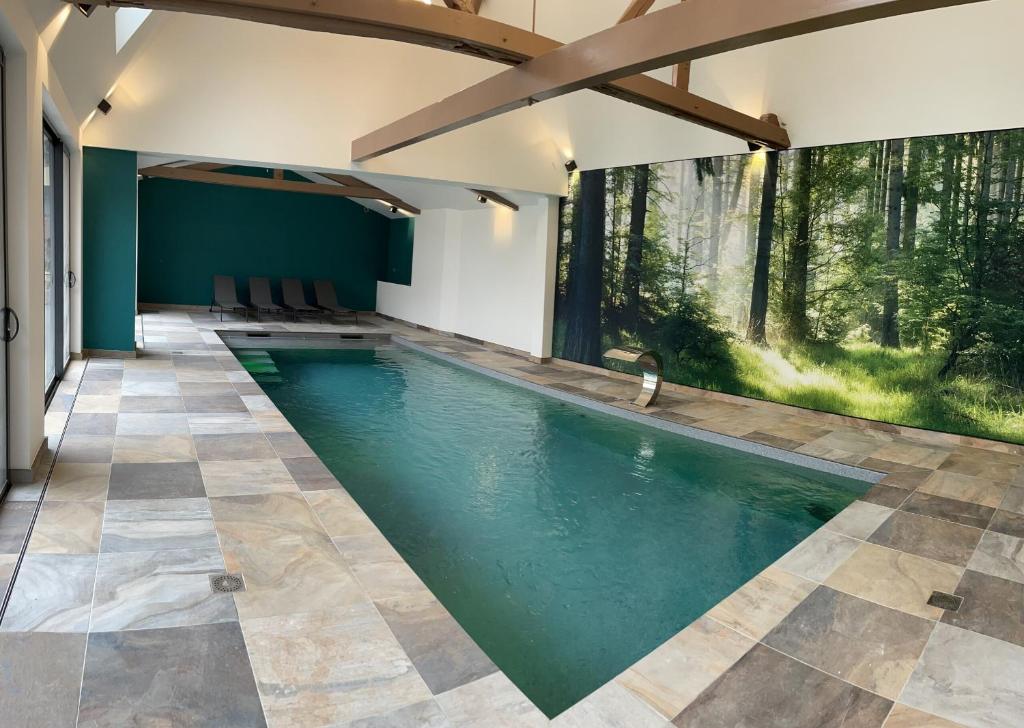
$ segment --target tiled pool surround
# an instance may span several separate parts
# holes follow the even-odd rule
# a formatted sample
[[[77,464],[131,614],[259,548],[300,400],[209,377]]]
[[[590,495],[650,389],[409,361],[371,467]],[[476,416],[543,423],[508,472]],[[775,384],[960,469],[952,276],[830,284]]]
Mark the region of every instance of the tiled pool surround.
[[[226,351],[214,332],[221,324],[201,315],[161,313],[145,316],[146,352],[137,361],[89,361],[8,613],[0,626],[0,710],[18,725],[121,725],[129,721],[191,716],[198,725],[355,725],[372,718],[382,725],[545,725],[548,721],[492,666],[412,574]],[[886,473],[866,496],[649,656],[551,722],[558,726],[722,726],[777,725],[1010,726],[1024,713],[1024,458],[1015,446],[974,447],[936,441],[932,433],[890,433],[757,403],[672,392],[647,416]],[[543,364],[379,320],[377,328],[496,372],[626,409],[633,390],[629,382],[555,365]],[[247,591],[210,597],[209,573],[242,573]],[[964,596],[960,610],[949,613],[926,603],[935,590]],[[12,496],[28,504],[40,488],[26,485]],[[59,432],[68,415],[52,411],[47,430]],[[265,330],[316,329],[318,325],[263,324]]]

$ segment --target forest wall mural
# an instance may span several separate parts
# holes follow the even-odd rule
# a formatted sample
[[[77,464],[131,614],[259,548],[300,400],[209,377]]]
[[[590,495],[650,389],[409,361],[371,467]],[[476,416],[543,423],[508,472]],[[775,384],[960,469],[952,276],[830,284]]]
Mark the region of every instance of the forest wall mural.
[[[619,368],[600,354],[612,345],[627,344],[661,351],[668,381],[875,420],[1024,443],[1024,222],[1021,218],[1024,166],[1024,129],[892,140],[712,158],[574,173],[561,217],[557,278],[554,356],[594,365]]]

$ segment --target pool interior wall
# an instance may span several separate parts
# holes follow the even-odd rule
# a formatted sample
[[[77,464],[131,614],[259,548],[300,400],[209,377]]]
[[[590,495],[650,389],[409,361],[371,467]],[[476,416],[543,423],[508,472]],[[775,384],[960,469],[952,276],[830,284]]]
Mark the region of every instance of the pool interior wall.
[[[856,480],[691,439],[531,391],[406,348],[374,342],[356,348],[236,350],[236,354],[282,412],[436,596],[495,663],[550,717],[558,714],[661,644],[778,558],[867,490],[870,478]]]

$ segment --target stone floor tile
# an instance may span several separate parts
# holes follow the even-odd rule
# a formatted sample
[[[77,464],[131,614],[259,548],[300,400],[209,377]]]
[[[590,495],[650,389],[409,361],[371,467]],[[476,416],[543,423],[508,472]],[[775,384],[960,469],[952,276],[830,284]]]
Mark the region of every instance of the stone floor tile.
[[[182,397],[178,396],[130,396],[121,398],[119,413],[181,413],[185,412]]]
[[[225,381],[184,381],[179,384],[180,389],[183,396],[196,397],[225,396],[231,396],[237,394],[234,387],[231,382]]]
[[[66,434],[70,436],[96,435],[103,436],[114,435],[117,418],[117,414],[81,413],[74,413],[69,416]]]
[[[75,398],[74,409],[75,413],[118,413],[121,396],[116,394],[112,395],[96,395],[80,394]]]
[[[258,423],[262,431],[266,433],[277,432],[287,432],[294,431],[294,428],[283,415],[278,412],[266,411],[251,412],[253,417]]]
[[[937,470],[923,482],[918,491],[924,493],[965,501],[992,508],[998,507],[1004,496],[1008,485],[995,481],[948,471]]]
[[[115,439],[113,459],[114,463],[142,463],[187,462],[196,460],[196,453],[191,435],[137,435],[133,436],[120,436]]]
[[[93,380],[82,382],[78,392],[79,395],[101,396],[106,395],[120,395],[122,384],[121,380]]]
[[[358,580],[362,588],[376,601],[413,595],[420,595],[430,592],[418,576],[379,532],[358,536],[350,536],[333,539],[336,547]]]
[[[933,628],[933,622],[821,586],[798,606],[773,630],[763,639],[764,644],[830,674],[890,699],[895,699],[913,670]]]
[[[994,514],[995,509],[963,501],[923,493],[915,492],[904,502],[900,509],[907,512],[941,519],[978,528],[985,528]]]
[[[939,467],[949,456],[948,450],[903,442],[896,440],[870,453],[871,457],[917,467],[934,469]]]
[[[200,461],[259,460],[273,459],[278,457],[264,434],[226,434],[222,435],[195,435],[196,450]]]
[[[151,397],[176,397],[182,395],[177,381],[136,381],[123,382],[121,389],[121,393],[122,397],[134,396]]]
[[[870,542],[920,556],[965,567],[984,532],[980,529],[966,526],[939,519],[914,514],[903,511],[896,511],[868,538]]]
[[[78,726],[82,728],[120,728],[131,725],[146,726],[186,725],[197,728],[258,728],[266,725],[241,630],[236,621],[198,626],[94,633],[89,636]]]
[[[247,412],[241,413],[197,413],[189,414],[188,418],[190,429],[193,435],[208,434],[236,434],[257,433],[261,432],[258,422]]]
[[[995,531],[1020,538],[1024,538],[1024,514],[1017,513],[1001,509],[996,511],[988,526],[989,530]]]
[[[928,619],[939,619],[943,610],[926,604],[933,591],[953,592],[963,571],[960,567],[935,561],[864,542],[824,583],[833,588],[873,602]]]
[[[340,487],[339,483],[318,458],[314,457],[299,457],[297,458],[283,458],[283,462],[299,487],[302,491],[313,490],[323,490]]]
[[[245,620],[242,624],[258,686],[271,724],[294,725],[339,725],[361,720],[369,722],[430,699],[430,692],[384,621],[368,601],[360,601],[343,608],[319,612]]]
[[[35,502],[19,502],[5,501],[0,506],[0,553],[7,554],[20,552],[23,546],[35,512],[36,506]]]
[[[206,490],[211,497],[253,495],[272,493],[298,493],[298,487],[282,461],[275,458],[259,460],[202,461],[200,465]]]
[[[552,728],[670,728],[670,724],[664,718],[619,684],[613,681],[604,685],[553,719],[550,724]]]
[[[788,572],[813,581],[823,581],[858,548],[859,541],[826,529],[819,529],[778,560],[774,565]]]
[[[303,494],[328,534],[333,538],[349,536],[375,534],[378,529],[347,492],[340,488],[317,491],[305,491]]]
[[[70,463],[111,463],[114,444],[114,436],[66,436],[61,443],[57,462]]]
[[[207,548],[125,553],[105,553],[100,556],[92,615],[91,631],[100,631],[185,626],[238,620],[232,594],[212,591],[210,575],[225,573],[224,562],[219,548]]]
[[[37,481],[33,483],[20,484],[15,483],[11,485],[4,500],[4,504],[17,503],[38,503],[42,495],[44,481]]]
[[[964,574],[955,592],[964,598],[959,610],[945,612],[941,621],[949,624],[1010,642],[1024,647],[1024,584],[968,569]]]
[[[974,632],[938,623],[919,663],[900,698],[901,702],[932,714],[976,728],[1005,728],[1019,724],[1024,711],[1024,648]]]
[[[70,632],[85,632],[88,628],[97,560],[97,555],[77,555],[27,554],[23,560],[15,581],[10,600],[0,625],[0,631]]]
[[[882,484],[878,483],[871,487],[859,500],[893,509],[899,508],[904,504],[913,493],[906,489]]]
[[[752,728],[763,726],[783,726],[795,728],[876,728],[883,723],[892,705],[890,701],[838,679],[759,644],[751,650],[672,721],[679,728]]]
[[[1013,485],[1008,488],[1003,501],[1000,507],[1001,509],[1020,514],[1024,514],[1024,485]]]
[[[76,728],[79,695],[86,644],[86,634],[35,633],[0,633],[0,714],[5,728]]]
[[[858,500],[853,502],[833,518],[825,524],[825,528],[850,537],[862,540],[867,539],[894,511],[890,508],[862,500]]]
[[[896,704],[882,728],[966,728],[962,725],[901,704]]]
[[[789,573],[775,566],[770,566],[708,612],[708,616],[725,625],[756,640],[760,640],[816,588],[815,583]]]
[[[437,700],[446,713],[453,728],[468,728],[480,726],[491,728],[540,728],[548,725],[548,720],[503,673],[495,673],[438,696]]]
[[[110,482],[108,500],[135,500],[169,498],[200,498],[206,495],[198,462],[187,462],[147,463],[114,463],[111,468]]]
[[[408,597],[382,600],[376,603],[377,608],[432,693],[436,695],[490,674],[498,669],[441,604],[432,596],[419,594]]]
[[[34,525],[28,547],[28,553],[51,554],[93,554],[99,552],[100,536],[104,506],[102,502],[76,501],[58,501],[47,498],[41,508]]]
[[[989,531],[984,534],[974,554],[969,563],[969,567],[973,570],[1024,584],[1024,539],[1004,534]]]
[[[208,499],[204,498],[167,498],[169,499],[113,500],[107,502],[102,534],[101,551],[105,553],[147,551],[190,548],[194,549],[217,548],[218,542]]]
[[[52,471],[46,494],[47,501],[104,501],[107,496],[111,465],[106,463],[73,463],[57,462]]]
[[[118,417],[116,435],[121,436],[146,435],[186,435],[190,433],[188,422],[186,415],[181,413],[120,413]]]
[[[999,458],[996,452],[977,450],[973,452],[958,451],[951,454],[939,469],[944,471],[999,481],[1005,483],[1013,483],[1023,470],[1019,462],[1012,462]]]
[[[240,396],[233,392],[215,395],[185,396],[184,400],[186,409],[189,413],[247,413],[248,409]]]
[[[615,681],[667,719],[672,719],[755,645],[754,641],[705,616],[694,622],[619,675]]]
[[[315,455],[313,451],[302,437],[298,433],[292,432],[279,432],[266,435],[280,458],[293,458],[314,457]]]

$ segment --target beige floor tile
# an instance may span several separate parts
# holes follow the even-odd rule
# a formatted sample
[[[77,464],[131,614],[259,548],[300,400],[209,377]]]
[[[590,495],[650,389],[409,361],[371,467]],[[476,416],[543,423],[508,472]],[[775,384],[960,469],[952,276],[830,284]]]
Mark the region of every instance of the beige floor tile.
[[[437,700],[449,718],[452,728],[476,728],[484,726],[491,728],[540,728],[548,725],[548,720],[504,674],[496,673],[437,696]]]
[[[816,588],[816,584],[774,566],[770,566],[708,612],[708,616],[758,641],[773,628]]]
[[[956,723],[910,707],[897,703],[884,724],[883,728],[965,728],[962,724]]]
[[[943,610],[926,604],[933,591],[953,592],[963,571],[962,568],[864,542],[824,583],[833,588],[876,603],[929,619],[939,619]]]
[[[668,719],[673,718],[752,647],[756,642],[707,617],[702,617],[669,640],[617,677],[616,681]]]
[[[918,490],[922,492],[977,504],[994,508],[999,506],[1004,496],[1008,485],[991,480],[942,470],[937,470],[925,480]]]
[[[58,462],[54,467],[47,489],[46,497],[47,501],[105,501],[110,477],[111,465],[104,463],[64,463]]]
[[[118,413],[121,396],[115,395],[80,395],[75,399],[74,410],[75,413]]]
[[[825,524],[825,528],[856,539],[865,540],[893,513],[893,509],[864,501],[859,500],[854,502]]]
[[[377,528],[349,494],[343,490],[337,489],[304,492],[305,497],[325,528],[329,536],[336,538],[372,534],[377,532]]]
[[[252,495],[264,493],[298,492],[298,487],[282,461],[277,459],[259,460],[201,461],[200,465],[207,494],[211,497],[223,496]]]
[[[806,579],[819,582],[823,581],[858,548],[859,541],[826,529],[819,529],[778,560],[775,565],[783,570]]]
[[[181,462],[197,460],[192,437],[188,435],[139,435],[119,437],[115,439],[113,456],[114,462],[139,463]]]
[[[878,459],[887,460],[897,463],[927,468],[937,468],[950,456],[948,451],[896,441],[894,441],[872,452],[871,456]]]
[[[664,718],[619,683],[614,681],[604,685],[552,720],[550,724],[553,728],[671,728]]]
[[[71,501],[51,501],[47,499],[42,506],[32,532],[27,552],[37,554],[97,554],[99,549],[104,507],[103,502]]]

